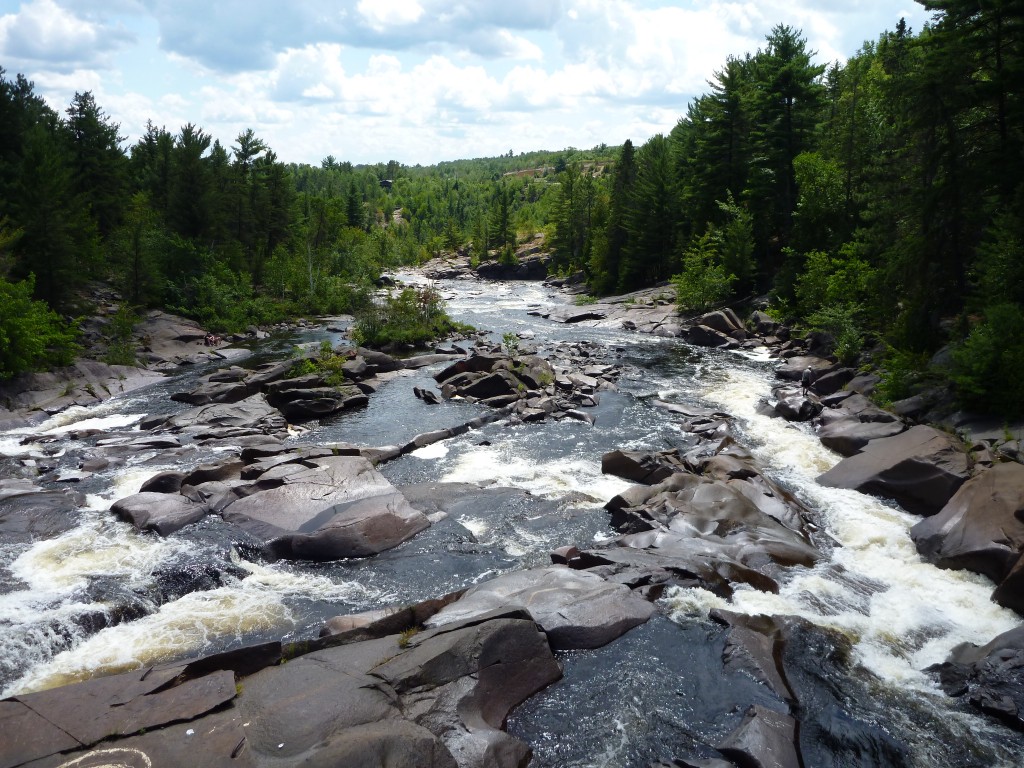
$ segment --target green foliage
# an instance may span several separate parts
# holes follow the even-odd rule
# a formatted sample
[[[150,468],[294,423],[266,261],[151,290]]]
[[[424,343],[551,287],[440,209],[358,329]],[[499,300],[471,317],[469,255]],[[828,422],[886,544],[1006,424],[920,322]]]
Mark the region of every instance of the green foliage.
[[[964,341],[954,350],[952,376],[959,397],[965,406],[983,411],[1000,413],[1010,418],[1024,417],[1024,310],[1017,304],[1000,304],[987,308],[983,321],[974,327]]]
[[[736,280],[736,276],[728,273],[720,262],[715,233],[711,229],[696,239],[684,255],[682,272],[671,278],[676,291],[676,303],[681,311],[690,311],[701,312],[730,295],[732,285]]]
[[[463,330],[468,327],[454,323],[446,313],[439,293],[432,287],[418,288],[408,287],[401,290],[397,295],[389,293],[382,301],[359,313],[352,331],[352,338],[358,343],[372,347],[380,347],[393,344],[416,346]]]
[[[78,349],[76,343],[77,333],[66,325],[44,302],[32,299],[34,282],[31,276],[27,280],[12,283],[0,277],[0,380],[9,378],[23,371],[41,370],[70,363]]]
[[[915,392],[915,387],[928,373],[928,359],[926,354],[892,348],[887,354],[882,368],[880,381],[877,387],[877,397],[884,405],[912,396]]]
[[[513,332],[505,332],[502,337],[502,345],[507,355],[511,358],[515,358],[519,352],[519,337]]]
[[[135,347],[133,336],[134,326],[139,320],[138,315],[130,305],[122,304],[112,318],[110,324],[110,331],[108,335],[108,347],[103,359],[107,364],[132,366],[136,364]]]
[[[819,308],[807,317],[806,322],[809,328],[825,332],[831,336],[834,341],[834,352],[844,365],[851,365],[855,363],[863,346],[864,333],[860,322],[861,308],[854,304],[831,304]]]

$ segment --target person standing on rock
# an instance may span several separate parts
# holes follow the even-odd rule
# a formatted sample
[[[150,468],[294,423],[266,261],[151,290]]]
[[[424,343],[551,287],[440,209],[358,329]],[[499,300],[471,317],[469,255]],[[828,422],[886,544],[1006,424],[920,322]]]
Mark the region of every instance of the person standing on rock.
[[[801,381],[802,393],[805,397],[808,394],[811,387],[813,374],[811,368],[807,366],[801,376]]]

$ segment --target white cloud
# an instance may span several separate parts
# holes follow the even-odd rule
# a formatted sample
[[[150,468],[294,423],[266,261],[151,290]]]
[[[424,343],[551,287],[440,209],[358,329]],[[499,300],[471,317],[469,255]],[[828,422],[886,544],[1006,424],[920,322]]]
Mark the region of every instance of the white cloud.
[[[9,62],[37,64],[51,71],[71,72],[80,67],[101,67],[106,65],[106,54],[131,40],[131,36],[122,28],[109,27],[77,17],[60,6],[53,0],[35,0],[30,3],[22,5],[17,13],[6,14],[0,18],[0,55]]]
[[[373,29],[380,32],[395,26],[402,26],[414,24],[424,16],[424,9],[417,0],[359,0],[357,10]]]

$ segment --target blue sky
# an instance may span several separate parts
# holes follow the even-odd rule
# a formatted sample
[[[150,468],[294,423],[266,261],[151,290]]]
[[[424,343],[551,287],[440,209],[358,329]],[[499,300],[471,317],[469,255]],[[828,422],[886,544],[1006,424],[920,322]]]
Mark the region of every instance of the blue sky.
[[[757,51],[771,27],[780,22],[801,29],[821,64],[844,59],[903,17],[917,31],[929,16],[914,0],[415,0],[292,0],[286,4],[255,0],[0,0],[0,64],[10,77],[23,72],[56,110],[63,111],[76,91],[90,91],[133,143],[149,119],[173,132],[192,121],[229,147],[244,129],[251,128],[286,161],[317,163],[328,154],[359,164],[395,160],[411,164],[533,150],[639,142],[671,128],[728,55]]]

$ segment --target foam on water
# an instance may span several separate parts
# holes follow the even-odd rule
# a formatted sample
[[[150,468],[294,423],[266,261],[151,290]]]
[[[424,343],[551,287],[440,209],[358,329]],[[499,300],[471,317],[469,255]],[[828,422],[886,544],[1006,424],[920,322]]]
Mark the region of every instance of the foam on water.
[[[283,634],[294,626],[293,614],[284,602],[289,596],[329,601],[386,597],[377,590],[354,582],[334,582],[327,578],[293,572],[288,567],[264,566],[239,560],[238,564],[251,573],[248,577],[213,590],[191,593],[161,607],[155,612],[138,620],[108,628],[37,665],[0,695],[7,696],[56,687],[96,676],[113,674],[203,652],[213,643],[224,644],[225,640],[241,642],[252,633],[272,631]]]
[[[909,537],[909,528],[919,519],[872,497],[849,490],[827,488],[816,483],[816,477],[834,465],[841,457],[825,448],[810,430],[756,413],[755,407],[768,388],[766,376],[753,371],[730,369],[714,377],[699,394],[738,417],[756,459],[772,475],[797,492],[806,503],[820,511],[838,545],[829,561],[808,569],[796,569],[777,595],[739,588],[727,608],[747,614],[799,615],[817,624],[839,630],[852,639],[859,662],[886,681],[922,691],[935,692],[934,682],[920,670],[945,660],[950,649],[961,641],[982,644],[1020,623],[1019,617],[989,600],[993,584],[983,577],[963,571],[940,570],[922,560]],[[680,614],[691,614],[695,597],[692,590],[672,590],[667,603]]]
[[[629,487],[631,483],[612,476],[602,474],[599,460],[569,458],[539,462],[521,454],[522,448],[516,440],[506,441],[489,446],[479,446],[460,455],[441,480],[447,482],[492,483],[502,486],[521,488],[544,498],[556,498],[575,492],[580,492],[602,503]]]

